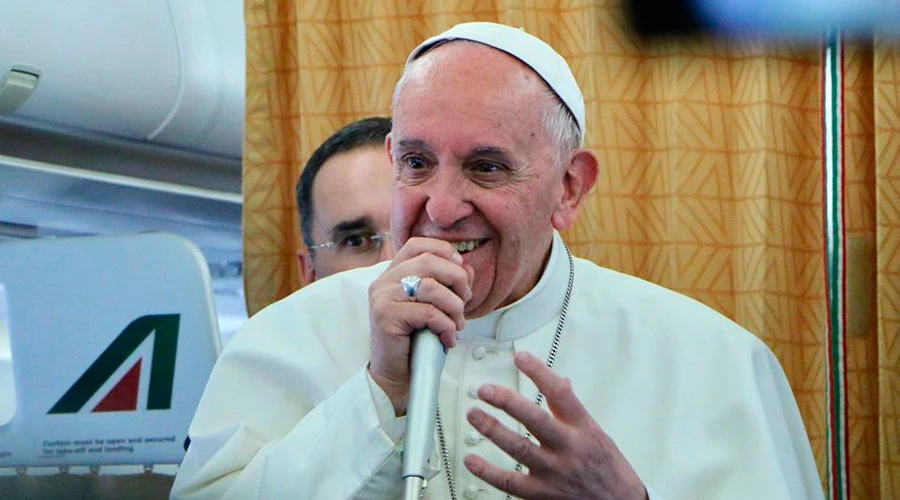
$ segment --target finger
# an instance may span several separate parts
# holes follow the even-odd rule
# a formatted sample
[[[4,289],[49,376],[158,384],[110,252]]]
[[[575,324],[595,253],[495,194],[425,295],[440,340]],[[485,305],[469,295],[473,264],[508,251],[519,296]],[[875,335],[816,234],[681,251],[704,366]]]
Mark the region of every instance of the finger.
[[[465,303],[461,298],[445,286],[432,278],[423,278],[416,293],[415,297],[407,297],[405,291],[399,290],[395,293],[402,294],[399,301],[408,300],[420,303],[431,304],[442,311],[456,323],[456,330],[462,330],[465,325],[464,311]]]
[[[383,274],[379,279],[384,286],[400,288],[399,281],[404,277],[410,275],[417,275],[423,278],[432,278],[451,290],[465,302],[471,298],[471,286],[468,273],[463,267],[447,260],[440,256],[428,253],[422,253],[396,266]]]
[[[470,265],[467,264],[463,266],[467,274],[468,280],[468,282],[470,289],[474,282],[474,268]]]
[[[456,345],[457,322],[432,304],[413,302],[401,302],[393,301],[389,307],[371,307],[372,322],[378,325],[383,332],[395,337],[402,336],[408,338],[409,334],[416,330],[427,328],[439,336],[443,344],[449,348]],[[383,300],[379,298],[379,303]]]
[[[538,481],[528,475],[510,470],[500,468],[488,462],[479,456],[470,454],[464,457],[464,465],[474,475],[492,486],[513,496],[523,498],[540,498],[541,489]]]
[[[523,424],[542,445],[550,449],[556,449],[565,443],[565,429],[553,416],[535,403],[516,392],[502,386],[484,385],[478,388],[479,398],[489,404],[505,412],[517,421]]]
[[[455,347],[456,343],[456,322],[441,310],[430,304],[406,303],[402,305],[411,309],[408,314],[404,315],[405,329],[410,332],[427,328],[439,336],[442,343],[449,348]]]
[[[526,466],[533,471],[539,471],[551,469],[551,459],[541,447],[533,443],[524,436],[506,427],[498,420],[485,412],[477,408],[472,408],[467,413],[467,420],[477,431],[496,445],[508,455],[518,462]]]
[[[417,237],[412,237],[398,250],[393,259],[389,269],[396,263],[407,261],[419,255],[427,253],[434,255],[462,266],[463,259],[460,253],[449,243],[440,239]]]
[[[569,380],[560,376],[550,368],[545,365],[539,358],[528,352],[518,352],[514,358],[515,364],[527,377],[533,381],[540,392],[544,394],[548,405],[554,415],[566,422],[579,422],[590,417],[588,412],[576,395]]]

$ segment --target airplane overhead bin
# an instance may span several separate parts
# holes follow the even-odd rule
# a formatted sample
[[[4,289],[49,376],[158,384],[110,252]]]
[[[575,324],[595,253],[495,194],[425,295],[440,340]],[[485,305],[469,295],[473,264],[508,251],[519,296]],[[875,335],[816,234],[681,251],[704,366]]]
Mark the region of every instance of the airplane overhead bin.
[[[244,113],[244,47],[243,2],[239,0],[87,0],[74,4],[60,0],[0,0],[0,16],[7,21],[0,33],[0,113],[0,237],[47,236],[58,234],[108,234],[149,230],[165,230],[182,234],[196,242],[210,262],[240,263],[240,168]]]
[[[12,117],[67,128],[78,129],[235,158],[240,157],[244,101],[244,50],[243,3],[239,0],[89,0],[72,4],[63,0],[0,0],[0,12],[7,21],[0,33],[0,77],[6,77],[14,65],[25,65],[40,71],[40,83],[29,98],[13,113]]]

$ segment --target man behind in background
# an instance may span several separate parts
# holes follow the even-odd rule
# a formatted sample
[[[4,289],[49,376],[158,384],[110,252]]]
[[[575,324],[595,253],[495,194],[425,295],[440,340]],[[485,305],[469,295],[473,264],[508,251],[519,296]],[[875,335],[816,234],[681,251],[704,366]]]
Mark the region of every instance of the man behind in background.
[[[391,199],[392,167],[384,148],[385,138],[391,129],[391,119],[381,117],[371,117],[351,123],[337,131],[314,151],[302,173],[296,188],[303,240],[306,247],[299,255],[301,276],[306,284],[335,273],[358,267],[364,267],[392,257],[394,250],[389,234]]]

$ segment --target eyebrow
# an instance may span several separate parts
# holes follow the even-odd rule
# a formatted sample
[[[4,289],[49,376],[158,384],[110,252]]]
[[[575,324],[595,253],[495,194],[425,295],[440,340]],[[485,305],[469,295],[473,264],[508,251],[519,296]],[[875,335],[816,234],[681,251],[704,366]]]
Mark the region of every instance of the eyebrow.
[[[510,151],[505,148],[493,146],[480,146],[473,149],[462,156],[457,156],[458,160],[462,161],[473,156],[484,156],[511,161],[513,157]],[[397,142],[397,147],[399,151],[412,150],[431,150],[425,141],[418,139],[404,139]]]
[[[402,151],[405,150],[430,150],[429,146],[425,141],[418,139],[402,139],[397,142],[397,149]]]
[[[469,154],[459,158],[461,160],[475,156],[490,157],[505,160],[508,162],[512,161],[513,157],[507,149],[499,147],[489,146],[475,147]]]
[[[363,216],[355,219],[340,222],[334,225],[331,230],[332,239],[337,239],[339,236],[364,229],[374,232],[375,223],[369,216]]]

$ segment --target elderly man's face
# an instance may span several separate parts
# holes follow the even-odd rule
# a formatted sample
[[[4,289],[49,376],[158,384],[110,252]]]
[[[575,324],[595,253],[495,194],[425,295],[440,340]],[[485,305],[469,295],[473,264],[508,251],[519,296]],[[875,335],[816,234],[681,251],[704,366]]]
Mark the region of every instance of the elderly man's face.
[[[383,242],[370,238],[390,230],[391,187],[393,178],[390,162],[382,146],[373,146],[353,150],[335,155],[325,162],[316,176],[313,187],[314,216],[312,226],[312,236],[316,243],[335,242],[333,246],[316,249],[314,254],[306,253],[301,256],[301,270],[307,283],[341,271],[370,265],[393,256],[394,248],[390,237]]]
[[[551,96],[541,78],[517,59],[489,47],[467,43],[451,43],[433,49],[416,62],[400,94],[394,112],[393,131],[387,142],[396,176],[392,220],[395,242],[402,245],[411,236],[431,237],[475,247],[461,252],[465,263],[474,268],[473,297],[466,306],[466,317],[477,317],[522,298],[538,281],[551,243],[553,227],[562,219],[556,216],[564,196],[564,169],[554,164],[557,152],[543,122]]]

